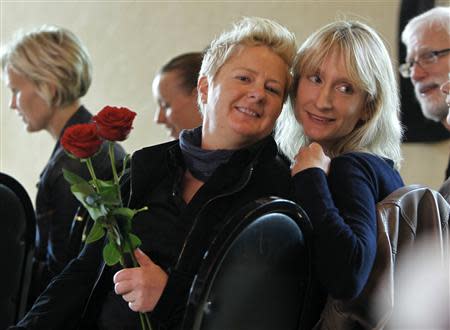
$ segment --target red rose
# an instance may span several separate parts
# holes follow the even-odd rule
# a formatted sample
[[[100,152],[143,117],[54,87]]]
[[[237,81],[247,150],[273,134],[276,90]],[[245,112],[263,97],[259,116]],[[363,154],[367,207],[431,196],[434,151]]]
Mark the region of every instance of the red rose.
[[[100,148],[103,142],[97,134],[97,128],[95,124],[91,123],[85,124],[77,124],[69,127],[65,130],[63,135],[61,139],[61,144],[66,151],[78,158],[86,158],[90,157],[96,153]]]
[[[93,120],[97,125],[98,131],[98,135],[103,138],[110,141],[121,141],[125,140],[133,127],[132,126],[133,121],[136,115],[136,113],[124,107],[117,107],[105,106],[95,117],[94,115]]]

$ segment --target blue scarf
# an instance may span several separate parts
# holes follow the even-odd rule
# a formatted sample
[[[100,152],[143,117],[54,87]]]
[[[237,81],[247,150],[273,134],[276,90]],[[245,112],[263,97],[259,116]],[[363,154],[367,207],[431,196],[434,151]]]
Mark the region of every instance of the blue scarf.
[[[220,165],[229,161],[235,150],[206,150],[201,148],[201,137],[202,127],[198,127],[190,130],[183,130],[180,135],[180,140],[179,142],[182,154],[187,168],[194,177],[202,182],[206,182]]]

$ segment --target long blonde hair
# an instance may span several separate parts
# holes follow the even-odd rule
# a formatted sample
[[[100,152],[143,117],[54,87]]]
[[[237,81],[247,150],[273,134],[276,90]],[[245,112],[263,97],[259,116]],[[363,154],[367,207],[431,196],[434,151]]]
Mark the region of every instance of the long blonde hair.
[[[397,84],[389,54],[383,42],[379,36],[372,28],[358,21],[339,21],[328,24],[311,35],[300,48],[294,61],[293,70],[294,77],[289,100],[277,123],[275,136],[280,148],[292,160],[300,147],[307,145],[309,141],[295,117],[294,108],[296,93],[301,76],[316,72],[328,55],[335,51],[340,52],[344,56],[346,69],[352,82],[367,93],[364,107],[367,120],[358,124],[352,132],[338,141],[327,150],[331,158],[346,152],[360,151],[366,152],[392,159],[396,167],[400,168],[401,156],[400,146],[402,135],[402,129],[399,117],[400,111]]]

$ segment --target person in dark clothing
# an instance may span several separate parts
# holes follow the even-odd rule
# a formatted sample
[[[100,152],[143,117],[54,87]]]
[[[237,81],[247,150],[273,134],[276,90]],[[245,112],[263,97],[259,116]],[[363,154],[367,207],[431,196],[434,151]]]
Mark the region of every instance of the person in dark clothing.
[[[183,131],[179,140],[139,150],[133,154],[129,180],[123,183],[124,191],[129,191],[129,206],[133,208],[148,206],[148,210],[137,214],[133,220],[133,232],[143,241],[135,255],[141,267],[122,269],[105,267],[102,257],[102,241],[86,245],[84,249],[49,286],[36,302],[31,310],[14,329],[139,329],[139,316],[132,311],[148,312],[153,329],[178,329],[181,325],[190,287],[208,245],[224,224],[225,220],[242,206],[260,197],[274,195],[287,198],[292,197],[291,179],[288,165],[279,155],[271,133],[285,101],[291,78],[289,69],[296,51],[294,35],[277,23],[266,19],[253,17],[242,19],[212,42],[203,60],[198,86],[199,104],[203,114],[203,125],[197,129]]]
[[[290,110],[283,113],[277,128],[277,139],[281,149],[294,161],[291,169],[295,187],[296,200],[305,210],[312,221],[314,233],[314,265],[320,282],[325,292],[334,299],[348,301],[358,296],[366,283],[375,259],[377,239],[376,203],[404,184],[397,170],[401,161],[400,146],[402,131],[399,119],[399,104],[395,77],[388,52],[378,34],[367,25],[354,21],[342,21],[329,24],[312,34],[300,48],[293,67],[294,79]],[[325,327],[334,328],[329,324],[321,324]]]
[[[183,53],[173,58],[161,67],[154,78],[152,86],[153,95],[157,103],[157,108],[155,113],[154,120],[157,124],[164,124],[168,130],[172,139],[178,139],[180,134],[183,129],[191,129],[201,125],[202,119],[199,107],[197,101],[198,97],[197,90],[197,83],[203,57],[203,53],[199,52]]]
[[[37,237],[30,294],[31,302],[40,294],[54,276],[61,272],[67,263],[79,253],[81,235],[71,236],[71,226],[79,204],[70,191],[70,186],[63,177],[62,169],[65,168],[85,178],[90,177],[85,164],[68,156],[60,146],[60,138],[67,127],[76,124],[90,122],[92,115],[80,104],[80,98],[86,94],[91,82],[91,62],[88,54],[78,38],[71,32],[63,28],[44,26],[26,33],[18,35],[15,39],[5,46],[2,53],[2,70],[5,77],[7,87],[11,90],[10,108],[16,111],[23,121],[28,132],[36,132],[45,130],[52,136],[56,143],[49,160],[40,175],[36,200]],[[93,159],[99,177],[106,179],[111,176],[106,142],[100,151]],[[126,153],[120,146],[115,145],[116,158],[120,164]]]

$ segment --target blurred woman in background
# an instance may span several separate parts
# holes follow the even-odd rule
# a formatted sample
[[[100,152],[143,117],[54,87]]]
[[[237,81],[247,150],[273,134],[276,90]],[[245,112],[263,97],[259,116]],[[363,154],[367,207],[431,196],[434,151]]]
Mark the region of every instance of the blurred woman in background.
[[[194,52],[179,55],[163,65],[156,75],[153,81],[153,94],[158,106],[157,107],[154,118],[157,124],[164,124],[169,131],[171,137],[177,140],[182,129],[191,129],[201,125],[202,119],[197,100],[198,96],[197,91],[197,82],[202,61],[203,55],[201,52]]]
[[[74,216],[79,204],[70,191],[70,187],[63,176],[62,169],[65,168],[87,179],[91,178],[85,165],[76,159],[69,158],[60,145],[60,138],[67,127],[76,124],[89,122],[92,116],[81,103],[80,98],[86,94],[90,86],[92,77],[92,66],[88,52],[79,39],[70,30],[52,26],[44,26],[18,35],[9,43],[3,46],[1,56],[3,74],[6,85],[11,91],[10,108],[15,111],[22,120],[28,133],[46,130],[56,142],[50,158],[40,175],[35,206],[37,225],[36,247],[30,295],[31,302],[36,298],[54,276],[59,273],[70,259],[77,255],[80,244],[81,236],[71,237],[71,227]],[[105,143],[100,152],[92,159],[99,177],[107,178],[111,175],[107,147]],[[116,159],[120,165],[125,153],[117,143],[115,147]]]

